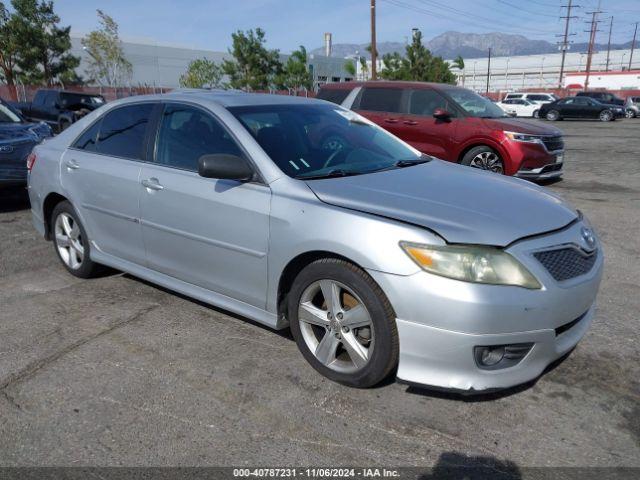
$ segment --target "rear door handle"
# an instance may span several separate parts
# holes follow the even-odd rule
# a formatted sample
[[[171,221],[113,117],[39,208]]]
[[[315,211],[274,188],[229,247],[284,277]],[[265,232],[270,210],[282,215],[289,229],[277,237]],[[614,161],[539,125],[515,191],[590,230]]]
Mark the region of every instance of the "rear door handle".
[[[398,119],[392,118],[387,118],[383,120],[387,123],[398,123]]]
[[[80,166],[76,160],[71,159],[66,161],[66,167],[71,170],[74,170],[80,168]]]
[[[402,124],[413,126],[417,125],[418,123],[417,121],[407,120],[402,122],[404,123]]]
[[[157,178],[149,178],[151,179],[142,180],[142,182],[141,182],[143,186],[150,190],[159,191],[164,189],[164,188],[159,182]]]

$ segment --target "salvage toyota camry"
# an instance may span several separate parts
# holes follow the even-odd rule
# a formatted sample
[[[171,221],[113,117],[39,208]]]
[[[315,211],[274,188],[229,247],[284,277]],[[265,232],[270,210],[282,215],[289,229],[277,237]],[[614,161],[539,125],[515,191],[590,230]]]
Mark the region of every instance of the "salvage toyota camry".
[[[70,274],[86,279],[107,265],[278,329],[289,327],[303,356],[320,374],[347,385],[369,388],[395,372],[399,381],[469,391],[509,387],[538,377],[548,364],[572,349],[590,327],[604,260],[598,238],[584,216],[549,191],[521,180],[493,175],[427,157],[359,115],[335,105],[312,99],[231,92],[180,91],[165,95],[128,98],[103,106],[40,147],[29,157],[29,189],[34,225],[45,238],[53,240],[54,250]]]

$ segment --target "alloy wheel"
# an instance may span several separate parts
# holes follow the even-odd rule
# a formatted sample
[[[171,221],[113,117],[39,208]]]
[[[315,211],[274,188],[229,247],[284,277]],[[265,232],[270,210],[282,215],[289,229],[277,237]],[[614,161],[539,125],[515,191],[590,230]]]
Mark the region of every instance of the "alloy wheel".
[[[607,111],[603,111],[600,115],[600,120],[603,121],[610,121],[612,117],[612,116],[611,112]]]
[[[80,268],[84,259],[84,253],[85,251],[81,231],[78,223],[72,216],[65,212],[61,212],[56,219],[54,228],[55,240],[56,246],[63,262],[71,269],[76,270]]]
[[[496,173],[504,174],[504,169],[502,161],[496,153],[487,151],[477,154],[468,165],[472,167],[490,171]]]
[[[635,118],[635,116],[636,116],[634,111],[630,109],[626,110],[626,118]]]
[[[547,121],[548,120],[553,121],[558,120],[559,116],[558,112],[557,112],[554,110],[550,111],[546,114]]]
[[[302,293],[298,307],[298,319],[301,332],[306,345],[312,354],[325,366],[335,371],[343,373],[352,373],[363,369],[370,361],[374,346],[375,335],[371,316],[361,299],[347,286],[334,280],[324,279],[310,284]]]

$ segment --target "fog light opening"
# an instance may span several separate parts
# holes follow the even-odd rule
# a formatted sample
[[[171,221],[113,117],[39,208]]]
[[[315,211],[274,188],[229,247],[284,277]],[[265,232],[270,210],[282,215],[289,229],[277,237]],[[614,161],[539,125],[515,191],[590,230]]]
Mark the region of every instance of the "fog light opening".
[[[517,365],[530,351],[534,344],[532,343],[522,343],[518,344],[502,345],[478,346],[474,347],[474,356],[476,364],[480,369],[489,370],[496,370],[511,367]]]

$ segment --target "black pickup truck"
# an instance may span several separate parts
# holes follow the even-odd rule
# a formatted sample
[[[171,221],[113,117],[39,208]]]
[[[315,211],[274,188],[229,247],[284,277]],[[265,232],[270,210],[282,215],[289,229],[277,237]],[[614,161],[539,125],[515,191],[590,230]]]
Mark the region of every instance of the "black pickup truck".
[[[74,92],[42,89],[37,91],[32,102],[14,102],[11,104],[14,108],[18,109],[25,118],[32,121],[43,121],[50,125],[54,130],[58,132],[62,131],[81,117],[101,106],[105,104],[105,99],[100,95],[96,95]]]

